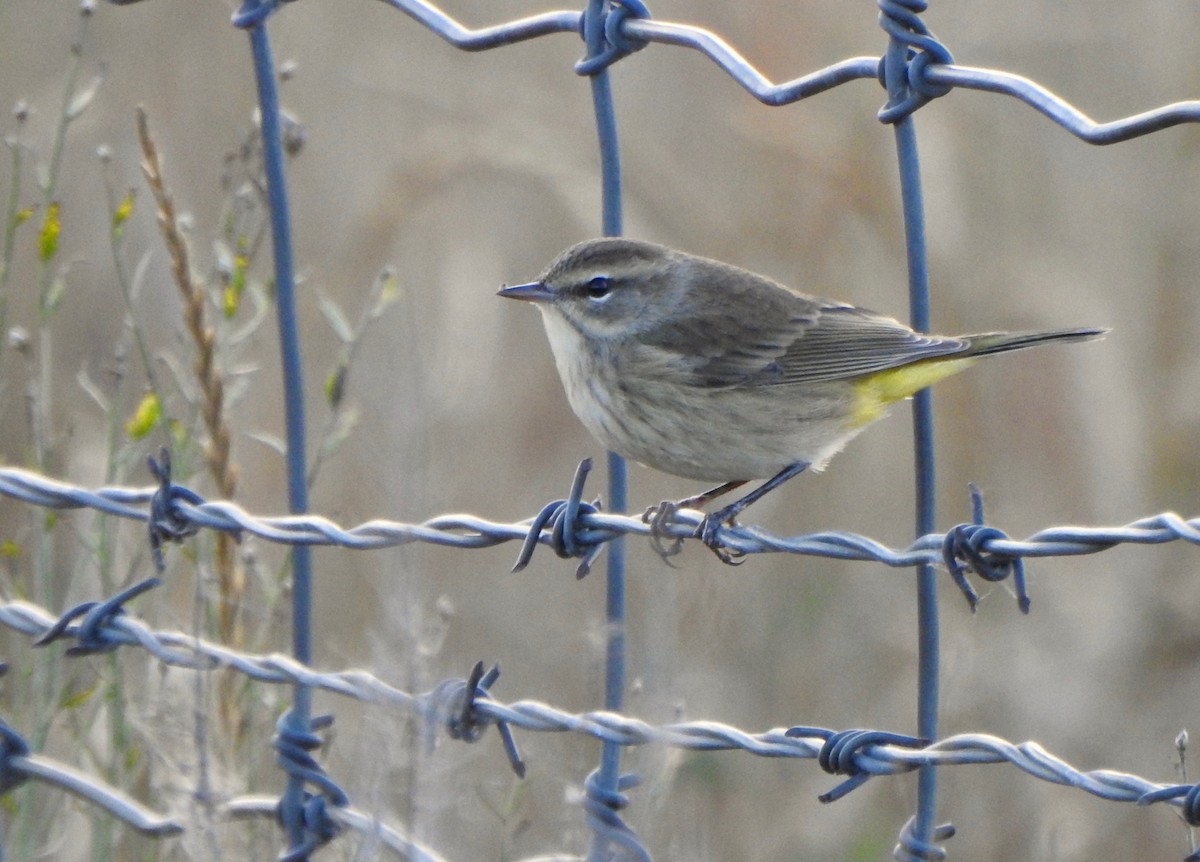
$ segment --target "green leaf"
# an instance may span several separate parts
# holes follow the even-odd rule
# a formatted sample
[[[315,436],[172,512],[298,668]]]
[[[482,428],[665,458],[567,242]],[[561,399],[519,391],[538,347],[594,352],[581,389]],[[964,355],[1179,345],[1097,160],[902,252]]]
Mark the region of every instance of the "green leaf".
[[[98,684],[88,688],[82,689],[72,693],[65,695],[59,705],[65,709],[75,709],[87,703],[95,694],[98,689]]]

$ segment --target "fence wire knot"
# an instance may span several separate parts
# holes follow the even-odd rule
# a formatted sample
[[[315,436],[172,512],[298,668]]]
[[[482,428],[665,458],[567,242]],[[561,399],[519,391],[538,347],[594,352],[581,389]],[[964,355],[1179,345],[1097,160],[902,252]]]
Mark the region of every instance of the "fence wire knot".
[[[1192,827],[1200,826],[1200,784],[1193,785],[1172,785],[1144,794],[1138,798],[1137,804],[1143,806],[1159,802],[1182,798],[1179,813],[1184,822]],[[1197,862],[1200,858],[1200,850],[1187,857],[1185,862]]]
[[[278,857],[279,862],[308,862],[313,852],[331,841],[340,833],[342,826],[333,817],[329,810],[329,802],[326,797],[306,791],[300,808],[304,838],[299,844],[289,848]],[[282,822],[282,808],[283,802],[281,798],[277,812],[277,818]]]
[[[1138,805],[1147,805],[1182,797],[1179,814],[1186,824],[1192,827],[1200,826],[1200,784],[1194,785],[1175,785],[1162,788],[1145,794],[1137,799]],[[1184,862],[1200,862],[1200,849],[1185,857]]]
[[[426,743],[431,750],[436,740],[433,731],[442,726],[452,739],[473,743],[481,738],[489,725],[495,724],[500,735],[511,767],[519,778],[525,778],[526,767],[517,747],[508,722],[495,719],[478,708],[480,699],[489,697],[491,687],[499,677],[501,668],[497,665],[486,671],[482,661],[475,664],[467,680],[445,680],[428,695],[423,709],[429,731]]]
[[[955,583],[967,599],[973,614],[976,610],[979,595],[966,579],[966,571],[970,570],[989,582],[1003,582],[1011,573],[1016,589],[1019,609],[1025,614],[1029,613],[1031,603],[1026,584],[1023,558],[997,550],[990,545],[1010,538],[1002,531],[985,524],[982,494],[976,485],[969,485],[972,500],[973,522],[952,527],[945,535],[942,551],[943,559]]]
[[[1181,813],[1188,825],[1195,827],[1200,826],[1200,785],[1193,785],[1189,787],[1184,795],[1184,801],[1181,809]],[[1192,858],[1200,858],[1200,851],[1192,856]]]
[[[169,452],[164,446],[157,461],[153,456],[148,457],[148,466],[151,473],[159,482],[159,487],[151,499],[148,526],[151,549],[156,570],[161,573],[166,570],[162,547],[164,542],[179,542],[195,534],[199,527],[182,516],[176,504],[181,501],[194,505],[201,505],[204,501],[197,493],[185,487],[174,484],[171,480],[171,465]]]
[[[817,737],[825,740],[817,756],[819,766],[830,775],[848,775],[848,779],[817,798],[823,803],[831,803],[843,797],[866,782],[873,774],[871,770],[863,765],[858,756],[867,746],[888,745],[917,749],[923,748],[929,744],[929,740],[890,732],[856,729],[833,732],[822,728],[797,726],[787,729],[786,735],[793,738],[806,737]]]
[[[893,850],[893,857],[900,862],[939,862],[947,857],[945,849],[931,842],[919,839],[914,833],[915,816],[909,819],[901,830],[897,844]],[[947,823],[933,828],[932,841],[944,841],[952,837],[956,831],[952,824]]]
[[[931,100],[950,93],[952,86],[932,82],[925,73],[928,66],[953,64],[954,60],[949,50],[939,42],[919,16],[927,7],[927,0],[878,0],[881,27],[895,40],[906,46],[905,79],[909,93],[907,97],[896,103],[889,102],[878,114],[879,122],[897,123]],[[885,73],[886,63],[881,63],[878,69],[882,85],[886,87]]]
[[[581,35],[589,44],[589,54],[575,63],[575,72],[583,77],[597,74],[623,57],[642,49],[648,42],[629,36],[624,30],[624,22],[630,18],[650,18],[650,12],[642,0],[611,0],[599,13],[600,22],[592,23],[587,12],[580,18]],[[589,27],[602,26],[603,37],[598,53],[591,53],[591,42],[588,38]]]
[[[12,763],[13,758],[27,756],[30,751],[28,744],[19,733],[0,718],[0,796],[3,796],[26,780],[27,773],[14,767]]]
[[[311,718],[307,727],[297,727],[293,721],[293,713],[289,710],[278,719],[273,744],[277,753],[277,764],[293,778],[317,786],[318,794],[305,790],[301,807],[303,839],[280,855],[280,862],[304,862],[314,850],[333,839],[341,828],[328,812],[328,806],[345,807],[349,805],[349,797],[326,773],[311,753],[322,746],[324,740],[317,733],[333,725],[333,715],[322,715]],[[279,816],[282,823],[286,795],[280,802]]]
[[[78,656],[111,652],[129,641],[113,628],[113,621],[126,613],[124,604],[139,595],[159,585],[161,581],[157,578],[150,578],[134,585],[104,601],[92,601],[79,604],[66,612],[33,644],[37,647],[45,646],[69,634],[78,642],[66,650],[67,656]],[[83,618],[75,632],[69,632],[72,623],[78,618]]]
[[[583,803],[588,824],[598,838],[616,845],[624,858],[638,862],[652,862],[651,857],[634,832],[624,823],[618,813],[628,805],[628,797],[622,792],[640,784],[640,777],[635,774],[626,774],[619,777],[615,790],[601,786],[600,773],[598,769],[591,772],[585,780],[585,798]]]
[[[513,568],[513,573],[521,571],[527,566],[539,542],[543,529],[550,528],[550,545],[560,558],[582,558],[576,570],[576,578],[582,578],[590,572],[591,565],[603,547],[603,538],[586,536],[581,529],[580,517],[602,511],[602,501],[598,498],[589,504],[582,501],[583,488],[592,466],[591,458],[585,458],[577,467],[568,498],[548,503],[532,521]]]
[[[283,3],[292,2],[292,0],[245,0],[239,10],[233,15],[231,22],[235,27],[246,29],[257,26],[265,22]]]

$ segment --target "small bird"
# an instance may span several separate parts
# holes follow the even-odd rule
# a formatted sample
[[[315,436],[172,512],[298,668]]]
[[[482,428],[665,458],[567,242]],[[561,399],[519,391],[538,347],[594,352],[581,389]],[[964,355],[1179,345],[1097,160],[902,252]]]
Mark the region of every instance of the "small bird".
[[[748,270],[654,244],[622,238],[600,238],[576,244],[559,255],[535,282],[500,288],[499,296],[533,302],[539,308],[561,380],[573,411],[596,439],[618,454],[674,475],[721,484],[692,498],[648,510],[658,527],[679,508],[696,508],[752,480],[767,479],[764,484],[703,519],[695,534],[726,563],[733,557],[721,549],[716,531],[751,504],[805,469],[819,470],[861,430],[885,415],[890,405],[974,364],[979,357],[1054,342],[1084,341],[1101,337],[1108,329],[1084,328],[1018,333],[995,332],[951,337],[921,333],[890,317],[840,302],[805,295]]]

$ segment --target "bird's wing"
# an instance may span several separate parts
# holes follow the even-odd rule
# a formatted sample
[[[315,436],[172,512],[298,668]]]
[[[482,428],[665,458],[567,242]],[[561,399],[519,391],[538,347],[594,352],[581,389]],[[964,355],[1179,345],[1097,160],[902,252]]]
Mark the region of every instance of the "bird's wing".
[[[687,301],[665,309],[635,339],[639,352],[662,360],[660,366],[680,376],[680,382],[702,387],[726,387],[740,385],[770,373],[779,374],[780,366],[767,373],[767,368],[780,361],[800,333],[815,326],[820,317],[818,305],[762,278],[757,290],[746,290],[735,280],[727,291],[709,293],[701,305]],[[749,304],[757,311],[752,317],[745,313]]]
[[[673,316],[671,323],[641,337],[651,346],[685,361],[695,385],[718,387],[806,383],[843,380],[898,366],[920,359],[959,353],[968,347],[963,340],[919,334],[896,320],[852,306],[804,297],[782,289],[766,298],[761,292],[754,298],[760,312],[748,320],[736,297],[698,314],[694,309]]]
[[[793,329],[793,338],[781,356],[765,365],[756,380],[746,382],[787,384],[848,379],[908,364],[918,360],[961,353],[970,346],[961,339],[918,333],[896,320],[870,311],[840,304],[821,305],[814,324]]]

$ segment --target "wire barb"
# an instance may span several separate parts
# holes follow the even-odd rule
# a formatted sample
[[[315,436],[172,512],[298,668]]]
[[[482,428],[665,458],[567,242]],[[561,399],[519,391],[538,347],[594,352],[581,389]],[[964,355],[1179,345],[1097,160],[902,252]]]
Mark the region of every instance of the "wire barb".
[[[151,455],[147,460],[150,472],[159,482],[159,487],[151,499],[148,523],[150,547],[156,570],[160,573],[165,572],[165,562],[162,547],[165,542],[180,542],[196,533],[199,528],[197,524],[186,519],[179,510],[179,502],[186,502],[194,506],[203,504],[203,498],[190,489],[173,483],[171,477],[171,463],[169,449],[162,447],[158,461]]]
[[[0,718],[0,796],[4,796],[16,787],[23,783],[28,777],[27,773],[16,768],[14,758],[28,756],[30,750],[28,744],[19,734]]]
[[[972,614],[976,611],[979,595],[966,578],[967,569],[990,582],[1001,582],[1012,574],[1016,588],[1019,609],[1024,615],[1029,613],[1031,602],[1027,589],[1023,559],[1018,555],[1007,553],[996,548],[999,541],[1011,541],[1007,535],[997,528],[986,526],[982,493],[976,485],[970,484],[973,518],[971,523],[956,525],[946,533],[942,548],[942,558],[955,583],[968,601]]]
[[[141,594],[162,584],[158,578],[151,578],[135,584],[107,600],[82,603],[67,611],[39,638],[34,642],[34,647],[42,647],[68,635],[75,638],[78,642],[65,651],[68,656],[90,655],[110,652],[126,642],[114,622],[125,613],[124,604]],[[80,617],[83,621],[72,629],[71,624]]]
[[[473,743],[481,738],[489,725],[495,724],[500,735],[510,766],[519,778],[525,778],[526,766],[520,754],[508,722],[487,713],[479,708],[481,702],[490,697],[490,689],[500,676],[500,667],[495,665],[485,673],[484,662],[476,663],[468,680],[444,680],[428,695],[421,698],[421,710],[427,720],[427,746],[431,751],[436,741],[435,728],[442,726],[452,739]]]
[[[279,856],[280,862],[305,862],[314,851],[336,837],[341,827],[328,813],[329,806],[344,807],[349,805],[349,797],[325,772],[311,752],[318,750],[324,743],[318,731],[326,730],[333,725],[333,715],[312,716],[306,727],[296,727],[291,710],[278,719],[273,744],[277,753],[276,762],[290,777],[308,785],[316,785],[317,794],[305,788],[300,808],[302,839]],[[280,802],[279,817],[283,824],[283,806],[287,800],[285,796]]]
[[[515,573],[525,569],[542,538],[543,529],[550,528],[548,543],[560,558],[582,558],[576,572],[576,578],[581,579],[589,573],[591,566],[603,547],[604,536],[596,535],[585,536],[582,532],[581,517],[602,512],[602,502],[598,497],[590,504],[581,502],[584,485],[592,467],[591,458],[585,458],[579,464],[574,475],[568,498],[548,503],[531,522],[516,561],[511,571]]]
[[[600,781],[600,769],[591,772],[585,780],[585,794],[583,804],[588,825],[600,841],[615,845],[622,858],[638,862],[652,862],[650,855],[631,828],[622,820],[618,813],[628,805],[628,797],[622,792],[640,784],[640,776],[625,773],[618,778],[616,791],[603,788]]]
[[[919,749],[928,746],[931,740],[883,731],[853,729],[829,734],[818,755],[818,765],[829,774],[850,776],[845,782],[818,797],[819,801],[826,804],[836,801],[863,784],[875,773],[859,756],[867,747],[888,745]],[[789,735],[822,735],[828,732],[815,728],[793,728],[788,731]],[[893,774],[895,769],[888,769],[887,774]]]
[[[939,862],[947,856],[945,849],[935,844],[918,839],[915,833],[916,817],[909,818],[902,829],[897,844],[893,850],[893,857],[899,862]],[[934,841],[944,841],[954,836],[956,830],[951,824],[947,823],[934,828],[932,837]]]
[[[1164,787],[1151,792],[1146,793],[1137,799],[1137,804],[1143,806],[1165,801],[1182,800],[1179,807],[1179,812],[1181,817],[1188,826],[1195,827],[1200,826],[1200,784],[1192,785],[1184,784]],[[1200,859],[1200,851],[1186,858],[1188,862]]]

